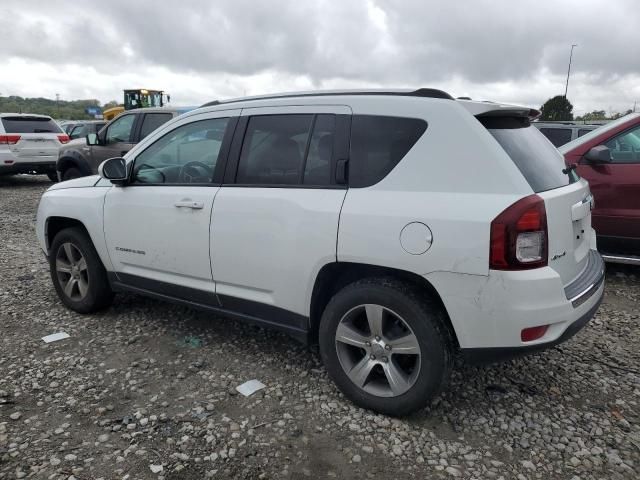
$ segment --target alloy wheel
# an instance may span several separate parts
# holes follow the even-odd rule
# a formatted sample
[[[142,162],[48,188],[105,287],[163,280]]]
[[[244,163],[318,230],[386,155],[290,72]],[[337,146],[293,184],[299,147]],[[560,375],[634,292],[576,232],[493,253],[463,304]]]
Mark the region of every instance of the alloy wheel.
[[[89,286],[88,270],[86,260],[79,249],[73,243],[65,242],[60,245],[56,254],[55,263],[56,274],[65,296],[74,301],[81,301],[87,294]]]
[[[335,339],[337,355],[344,371],[353,383],[369,394],[382,397],[395,397],[406,393],[416,382],[421,366],[421,350],[416,336],[407,323],[400,315],[385,307],[375,304],[364,304],[351,309],[341,319],[336,330]]]

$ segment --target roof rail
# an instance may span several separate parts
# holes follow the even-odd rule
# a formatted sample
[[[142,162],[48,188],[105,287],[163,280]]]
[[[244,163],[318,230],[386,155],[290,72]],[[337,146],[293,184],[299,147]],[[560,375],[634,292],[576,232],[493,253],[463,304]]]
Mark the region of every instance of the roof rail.
[[[247,97],[225,100],[217,100],[203,104],[200,108],[223,104],[240,102],[258,100],[303,97],[336,96],[380,95],[385,96],[407,96],[433,98],[455,100],[452,96],[441,90],[429,88],[421,88],[413,91],[407,90],[359,90],[329,91],[307,92],[297,92]]]

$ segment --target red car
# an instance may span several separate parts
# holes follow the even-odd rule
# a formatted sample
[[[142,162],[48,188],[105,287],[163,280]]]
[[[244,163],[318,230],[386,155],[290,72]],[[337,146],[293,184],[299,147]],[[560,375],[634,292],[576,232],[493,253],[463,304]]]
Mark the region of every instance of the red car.
[[[567,165],[576,164],[578,174],[588,180],[595,202],[592,217],[593,227],[597,232],[598,247],[606,260],[623,263],[640,264],[640,113],[633,113],[605,125],[560,147],[560,151],[565,157]]]

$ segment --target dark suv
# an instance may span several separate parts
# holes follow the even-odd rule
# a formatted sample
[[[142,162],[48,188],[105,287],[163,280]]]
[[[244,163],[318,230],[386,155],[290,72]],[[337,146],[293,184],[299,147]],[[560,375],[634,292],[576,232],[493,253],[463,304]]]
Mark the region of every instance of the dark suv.
[[[158,127],[175,117],[190,110],[192,108],[165,108],[147,108],[125,111],[106,125],[97,133],[91,133],[84,137],[73,140],[60,149],[56,167],[59,180],[63,181],[84,176],[95,174],[101,162],[108,158],[122,156],[134,146]]]

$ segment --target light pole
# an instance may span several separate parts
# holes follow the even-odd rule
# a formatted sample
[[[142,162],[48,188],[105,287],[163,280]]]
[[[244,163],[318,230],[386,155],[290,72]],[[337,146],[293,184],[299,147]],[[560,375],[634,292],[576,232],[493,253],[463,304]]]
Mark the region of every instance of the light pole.
[[[566,99],[568,88],[569,79],[571,67],[572,55],[573,49],[577,46],[579,46],[576,44],[572,44],[571,46],[569,63],[567,76],[565,90],[564,98]]]

